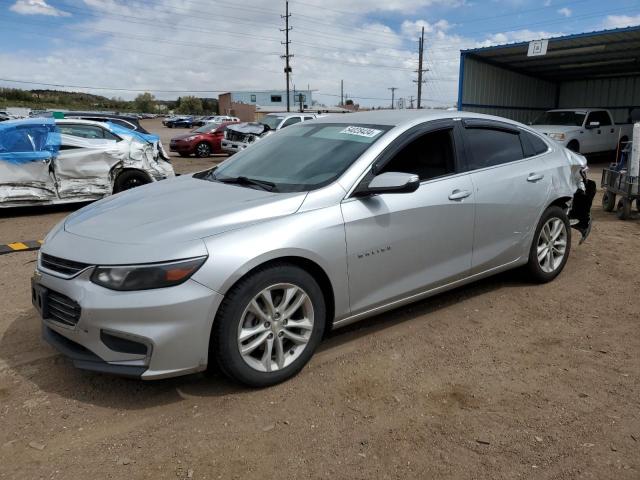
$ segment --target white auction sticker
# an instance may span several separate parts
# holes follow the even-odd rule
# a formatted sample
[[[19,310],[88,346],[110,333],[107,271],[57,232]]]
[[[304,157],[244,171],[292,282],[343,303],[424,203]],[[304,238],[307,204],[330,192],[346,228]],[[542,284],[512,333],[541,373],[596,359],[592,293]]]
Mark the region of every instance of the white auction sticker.
[[[382,132],[381,130],[355,126],[348,126],[339,133],[344,134],[355,135],[369,138],[373,138]]]

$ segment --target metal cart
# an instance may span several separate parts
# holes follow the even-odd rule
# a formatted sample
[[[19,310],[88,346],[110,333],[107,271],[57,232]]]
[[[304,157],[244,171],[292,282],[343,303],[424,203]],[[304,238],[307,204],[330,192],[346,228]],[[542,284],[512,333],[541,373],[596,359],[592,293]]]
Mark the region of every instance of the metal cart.
[[[603,170],[602,175],[601,186],[604,190],[602,204],[605,211],[610,212],[617,208],[618,218],[625,220],[631,217],[633,203],[635,200],[637,210],[640,211],[640,177],[628,175],[626,171],[616,171],[617,164],[613,164],[608,168]]]

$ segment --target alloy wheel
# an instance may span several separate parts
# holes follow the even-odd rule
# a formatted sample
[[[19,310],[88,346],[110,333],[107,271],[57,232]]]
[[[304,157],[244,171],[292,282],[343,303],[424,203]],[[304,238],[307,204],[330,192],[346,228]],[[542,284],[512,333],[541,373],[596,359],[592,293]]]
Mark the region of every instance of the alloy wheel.
[[[566,254],[567,240],[568,237],[565,223],[560,219],[556,217],[551,217],[544,225],[540,231],[537,244],[537,256],[538,262],[542,270],[546,273],[552,273],[560,267]]]
[[[302,353],[311,339],[314,323],[314,308],[309,296],[301,287],[288,283],[281,283],[266,288],[257,294],[249,303],[242,314],[237,333],[237,345],[242,359],[253,369],[263,372],[272,372],[285,368],[295,361]]]

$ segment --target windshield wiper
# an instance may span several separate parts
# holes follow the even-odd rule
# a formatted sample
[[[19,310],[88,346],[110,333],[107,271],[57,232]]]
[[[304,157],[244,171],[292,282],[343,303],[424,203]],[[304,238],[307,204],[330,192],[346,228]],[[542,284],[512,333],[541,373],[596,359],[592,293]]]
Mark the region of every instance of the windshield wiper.
[[[244,185],[257,186],[264,190],[269,191],[274,191],[276,187],[276,184],[271,182],[260,180],[254,179],[244,176],[235,177],[219,178],[214,177],[214,179],[222,183]]]

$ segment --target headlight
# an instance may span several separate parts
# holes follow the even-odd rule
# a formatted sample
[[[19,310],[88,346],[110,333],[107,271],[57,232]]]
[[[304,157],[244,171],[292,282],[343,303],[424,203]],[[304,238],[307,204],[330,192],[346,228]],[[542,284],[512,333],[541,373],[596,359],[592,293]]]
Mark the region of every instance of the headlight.
[[[144,290],[168,287],[182,284],[192,276],[202,265],[207,257],[196,258],[165,263],[129,266],[99,266],[95,268],[90,280],[96,284],[112,290],[125,291]]]
[[[564,133],[551,133],[550,132],[549,137],[557,141],[562,141],[566,138]]]
[[[187,141],[192,141],[198,138],[197,136],[191,136],[185,139]]]

